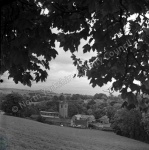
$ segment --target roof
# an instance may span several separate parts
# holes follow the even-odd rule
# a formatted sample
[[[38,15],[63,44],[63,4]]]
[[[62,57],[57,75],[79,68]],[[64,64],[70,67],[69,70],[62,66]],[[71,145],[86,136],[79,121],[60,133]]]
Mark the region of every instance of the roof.
[[[82,120],[87,120],[88,119],[94,121],[95,119],[96,118],[92,115],[86,115],[79,114],[72,116],[78,119],[76,120],[84,119]]]
[[[99,119],[101,120],[105,120],[109,119],[108,116],[104,115],[106,116],[103,116]]]
[[[50,113],[54,113],[59,114],[59,112],[53,112],[45,111],[41,111],[39,112]]]

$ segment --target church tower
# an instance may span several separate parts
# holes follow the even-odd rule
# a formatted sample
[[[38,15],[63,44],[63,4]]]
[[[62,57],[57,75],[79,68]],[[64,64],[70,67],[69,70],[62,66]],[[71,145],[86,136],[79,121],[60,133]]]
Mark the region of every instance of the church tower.
[[[69,117],[68,116],[68,103],[64,101],[61,101],[59,104],[59,113],[60,117],[65,118]]]

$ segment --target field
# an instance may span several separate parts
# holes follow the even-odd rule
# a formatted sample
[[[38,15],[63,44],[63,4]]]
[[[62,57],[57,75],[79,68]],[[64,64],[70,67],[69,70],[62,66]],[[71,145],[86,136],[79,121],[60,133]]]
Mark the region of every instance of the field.
[[[103,131],[86,129],[81,129],[66,127],[55,126],[41,123],[35,121],[19,118],[9,116],[1,115],[0,116],[0,138],[2,141],[2,137],[7,137],[5,144],[6,146],[8,143],[8,150],[149,150],[149,145],[145,143],[134,140],[120,136],[117,135],[111,132],[107,132]],[[7,149],[2,149],[0,146],[0,150],[5,150]],[[0,144],[4,144],[4,143],[0,142]]]

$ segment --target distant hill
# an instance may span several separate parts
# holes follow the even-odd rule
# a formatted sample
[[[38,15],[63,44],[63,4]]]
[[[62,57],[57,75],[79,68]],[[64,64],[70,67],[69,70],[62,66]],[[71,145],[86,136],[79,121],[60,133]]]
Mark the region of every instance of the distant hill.
[[[22,95],[30,93],[41,93],[41,91],[39,90],[32,90],[22,89],[8,88],[0,88],[0,93],[8,94],[14,92],[18,93]]]
[[[40,94],[41,96],[45,96],[45,93],[43,91],[39,90],[31,90],[23,89],[9,88],[0,88],[0,93],[5,94],[9,94],[13,92],[20,93],[18,94],[24,95],[33,96],[37,94]],[[58,95],[60,94],[49,92],[51,91],[46,91],[46,96],[51,96]]]
[[[41,90],[31,90],[23,89],[9,88],[0,88],[0,92],[1,96],[3,94],[9,94],[13,92],[18,93],[22,95],[25,95],[31,97],[36,96],[37,98],[39,94],[42,98],[40,99],[39,97],[39,101],[42,101],[44,98],[44,100],[48,100],[52,98],[52,97],[56,95],[57,96],[61,95],[60,94],[51,92],[49,91],[45,91],[45,92]]]

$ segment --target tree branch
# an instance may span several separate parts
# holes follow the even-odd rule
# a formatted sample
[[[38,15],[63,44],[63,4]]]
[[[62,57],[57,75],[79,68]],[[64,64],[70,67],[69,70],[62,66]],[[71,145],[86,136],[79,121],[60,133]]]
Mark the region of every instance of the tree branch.
[[[5,6],[9,5],[18,0],[1,0],[0,2],[1,8]]]

